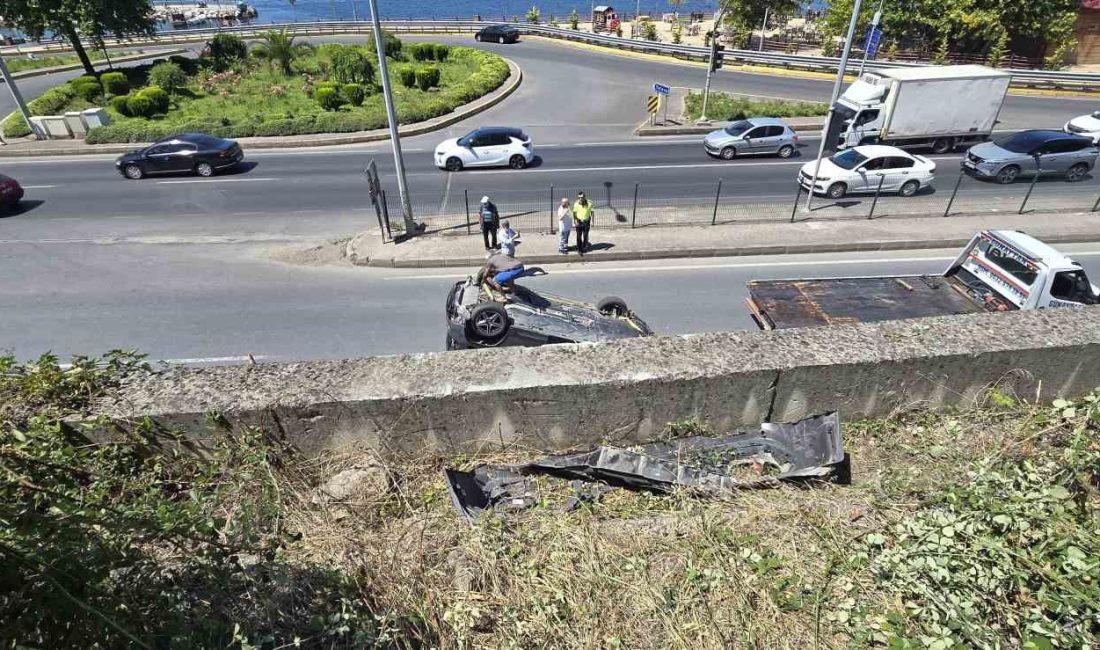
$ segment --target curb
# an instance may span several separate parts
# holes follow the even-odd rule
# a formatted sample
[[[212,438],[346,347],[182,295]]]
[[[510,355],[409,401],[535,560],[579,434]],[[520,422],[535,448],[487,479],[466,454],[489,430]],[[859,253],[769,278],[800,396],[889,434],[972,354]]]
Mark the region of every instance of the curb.
[[[10,75],[16,80],[81,69],[83,65],[79,63],[73,64],[28,70]],[[153,59],[186,53],[191,50],[184,48],[178,48],[151,53],[146,53],[123,56],[111,59],[111,64],[137,61],[148,59]],[[107,64],[107,60],[97,60],[93,62],[93,67]]]
[[[399,127],[399,136],[404,137],[426,134],[441,129],[478,114],[498,104],[513,93],[521,84],[523,77],[522,69],[511,59],[503,57],[509,67],[510,73],[504,84],[489,94],[462,106],[447,114],[428,121]],[[298,148],[330,146],[385,141],[390,140],[388,128],[372,131],[343,134],[317,134],[307,139],[291,140],[280,138],[262,138],[248,137],[236,139],[244,148],[253,149]],[[101,145],[86,145],[46,151],[31,149],[11,149],[0,146],[0,157],[33,157],[125,153],[148,145],[150,143],[112,143]]]

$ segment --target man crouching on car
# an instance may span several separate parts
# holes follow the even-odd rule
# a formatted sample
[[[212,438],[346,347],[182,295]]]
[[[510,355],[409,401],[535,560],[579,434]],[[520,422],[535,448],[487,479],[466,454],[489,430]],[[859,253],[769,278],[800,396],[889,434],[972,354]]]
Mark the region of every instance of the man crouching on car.
[[[505,253],[496,253],[489,257],[486,264],[478,274],[479,281],[483,279],[494,289],[502,293],[508,293],[514,290],[514,280],[524,274],[524,263]]]

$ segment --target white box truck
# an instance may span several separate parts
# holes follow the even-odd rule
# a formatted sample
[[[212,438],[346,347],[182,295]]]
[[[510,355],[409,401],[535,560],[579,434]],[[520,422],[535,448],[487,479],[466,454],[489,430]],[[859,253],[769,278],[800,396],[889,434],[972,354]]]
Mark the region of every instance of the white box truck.
[[[946,153],[956,146],[988,139],[994,128],[1011,80],[1011,74],[977,65],[956,65],[876,70],[865,73],[845,90],[834,107],[834,129],[838,134],[838,148],[876,143],[905,147],[927,147],[937,154]]]

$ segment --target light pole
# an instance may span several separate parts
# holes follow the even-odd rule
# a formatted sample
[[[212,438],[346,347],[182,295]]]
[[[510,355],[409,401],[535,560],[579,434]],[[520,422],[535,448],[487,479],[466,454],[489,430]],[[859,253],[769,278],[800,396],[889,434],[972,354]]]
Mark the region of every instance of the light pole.
[[[848,30],[833,89],[826,121],[823,130],[817,159],[815,163],[813,177],[807,195],[805,207],[806,212],[811,209],[814,190],[818,177],[826,143],[826,139],[830,130],[830,126],[835,114],[835,105],[839,95],[844,76],[862,0],[855,0]]]
[[[760,38],[758,51],[762,52],[763,51],[766,28],[769,10],[769,7],[766,7],[762,25],[761,35]]]
[[[872,21],[869,36],[873,35],[881,21],[883,0],[880,0],[878,9],[874,15]],[[856,76],[862,76],[869,54],[866,42],[858,75]]]
[[[6,83],[15,102],[36,139],[42,139],[42,135],[39,130],[31,120],[31,115],[27,106],[13,79],[10,74],[1,54],[0,56],[0,75]]]
[[[400,143],[398,125],[394,107],[385,53],[383,38],[377,6],[377,0],[369,0],[377,55],[379,60],[379,68],[393,151],[406,234],[415,234],[418,228],[413,219]]]
[[[715,15],[710,51],[710,55],[708,58],[708,67],[703,96],[703,101],[700,116],[696,123],[704,123],[708,121],[706,114],[710,88],[713,74],[715,67],[716,57],[720,56],[717,46],[717,40],[719,37],[719,28],[724,11],[724,6],[720,3],[717,11]]]

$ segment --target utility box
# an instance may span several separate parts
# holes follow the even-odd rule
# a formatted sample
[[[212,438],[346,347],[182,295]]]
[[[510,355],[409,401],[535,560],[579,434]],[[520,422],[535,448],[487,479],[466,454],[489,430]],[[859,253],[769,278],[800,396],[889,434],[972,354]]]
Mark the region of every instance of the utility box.
[[[72,135],[67,124],[64,116],[56,115],[51,116],[42,116],[41,122],[49,139],[71,139]]]
[[[91,108],[85,110],[81,113],[85,126],[86,132],[96,128],[106,126],[111,122],[106,110],[102,108]]]
[[[82,115],[80,111],[71,111],[65,113],[64,116],[65,122],[69,130],[75,138],[83,138],[86,133],[86,125],[82,119]]]

